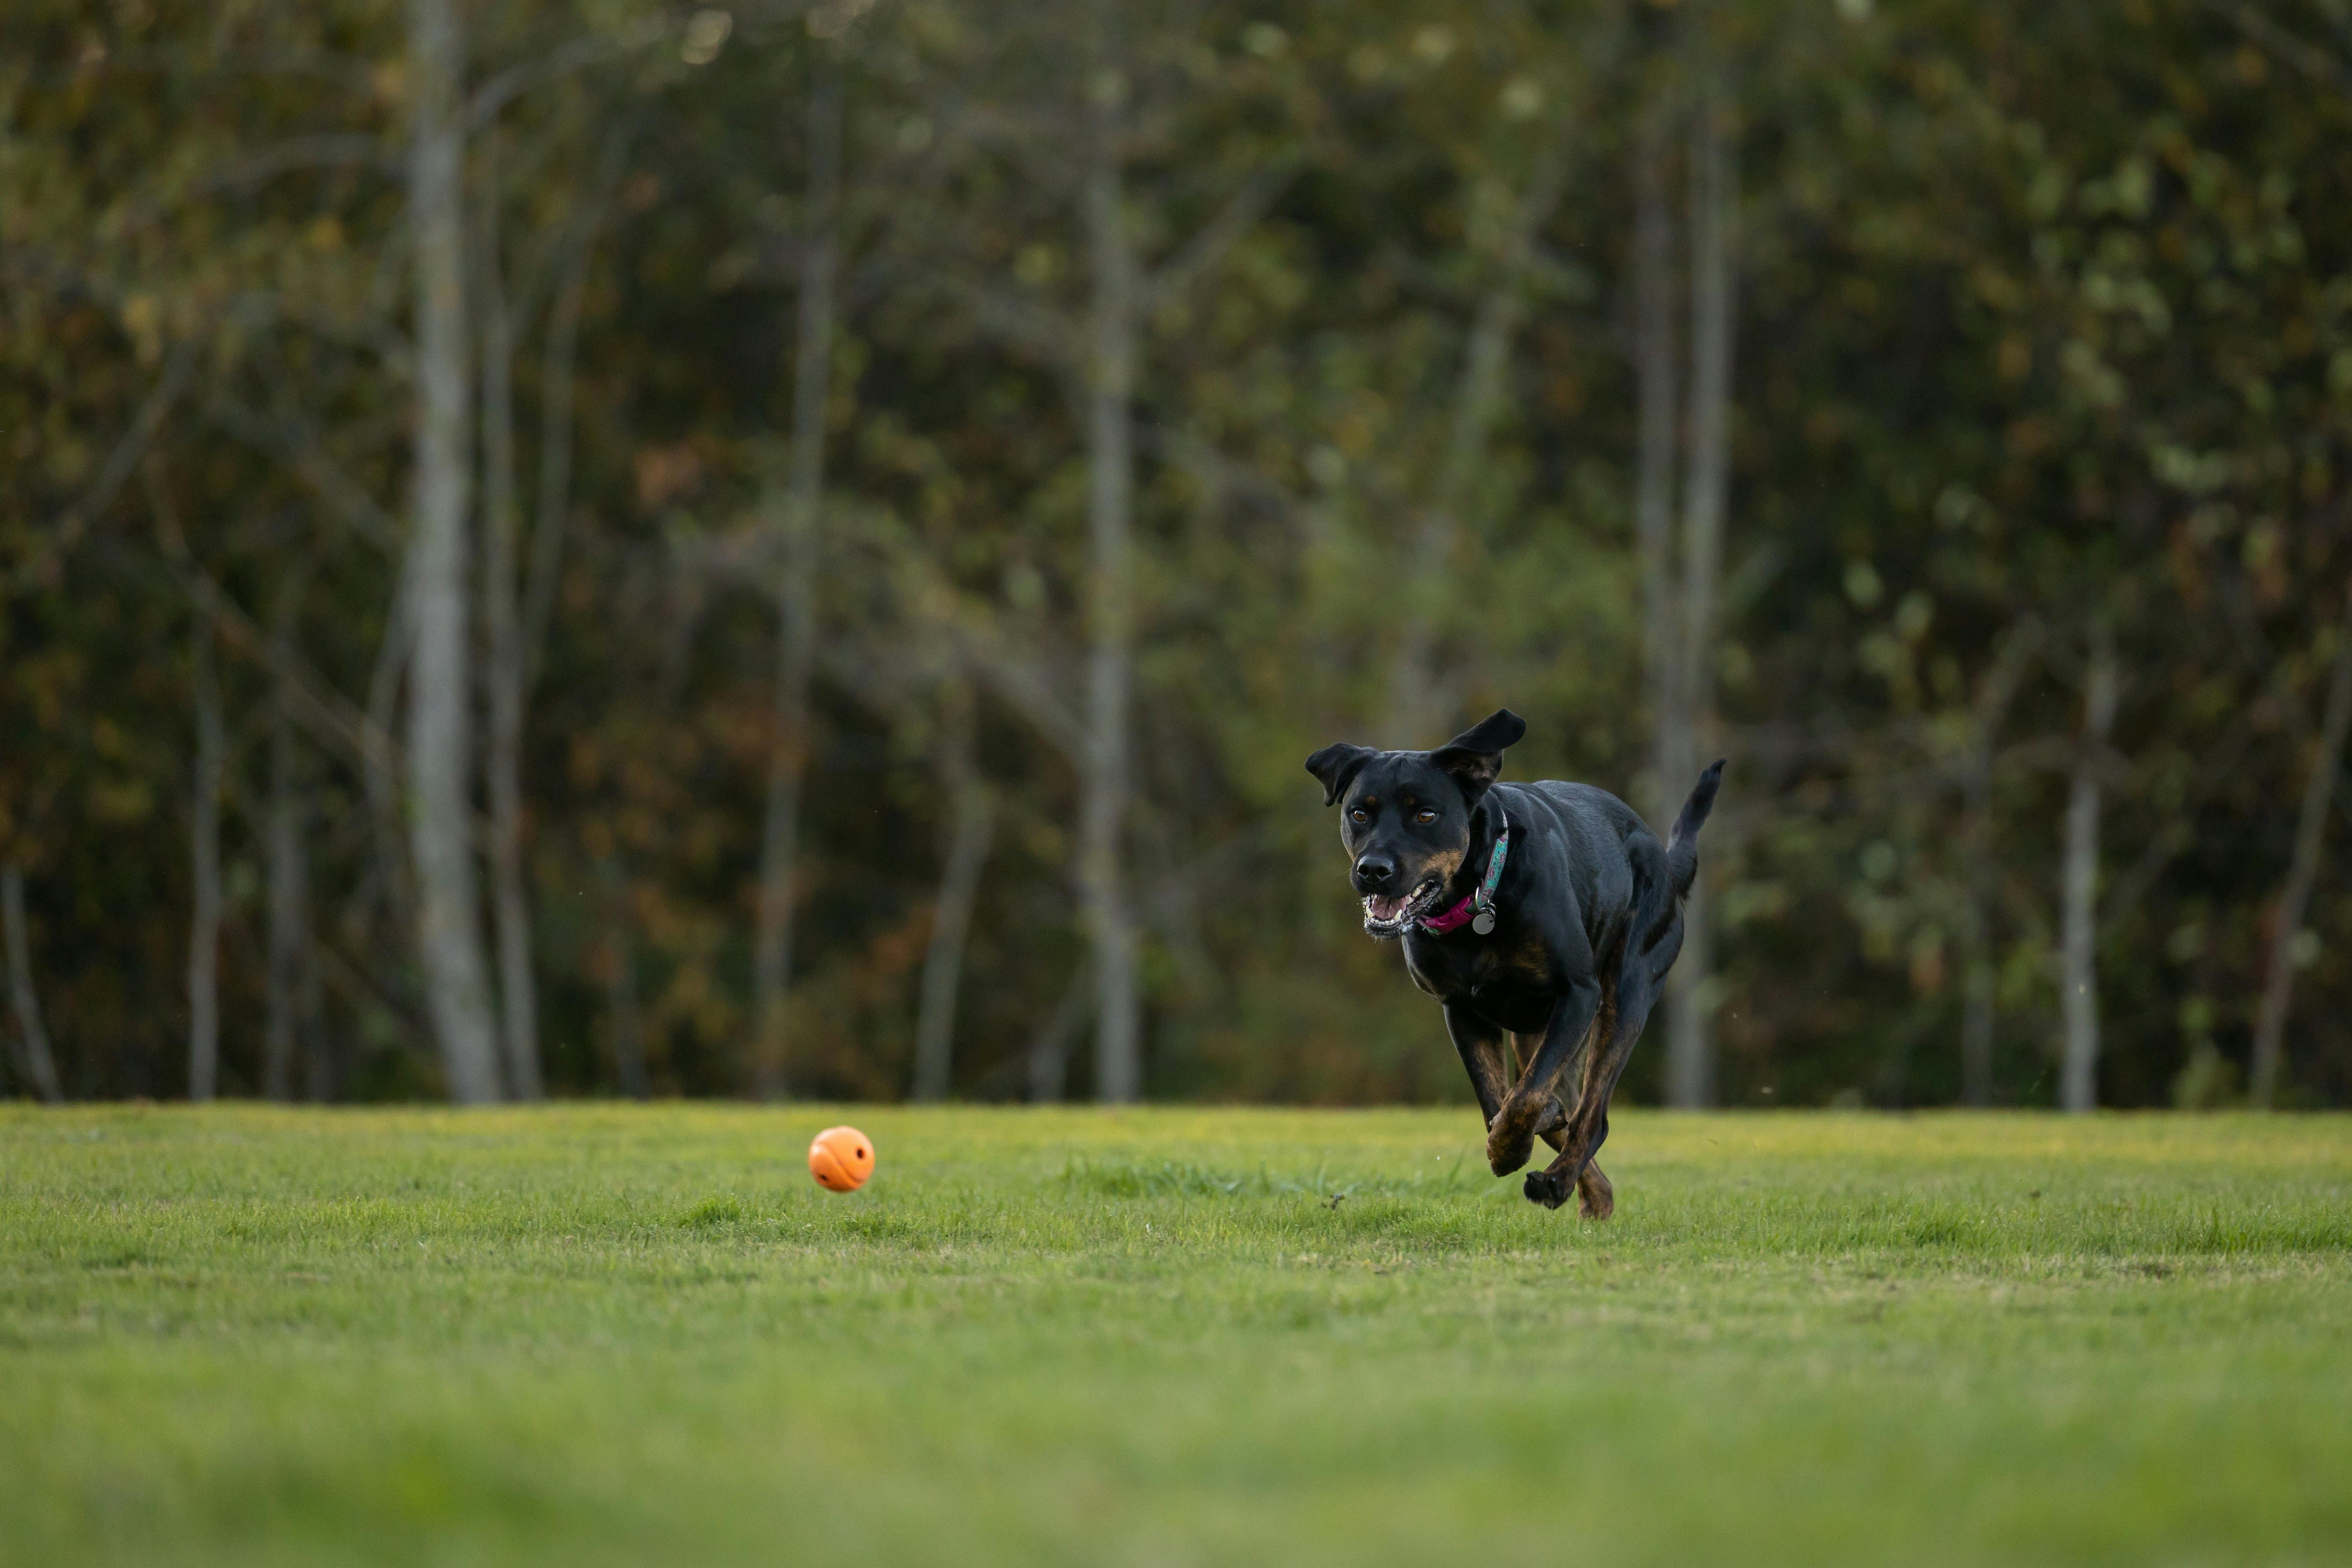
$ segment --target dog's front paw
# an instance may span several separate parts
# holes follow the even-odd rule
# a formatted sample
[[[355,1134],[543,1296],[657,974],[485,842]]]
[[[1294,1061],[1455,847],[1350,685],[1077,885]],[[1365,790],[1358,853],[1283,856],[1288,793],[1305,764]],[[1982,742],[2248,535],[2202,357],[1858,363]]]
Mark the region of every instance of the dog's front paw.
[[[1487,1154],[1491,1170],[1496,1177],[1507,1176],[1524,1166],[1530,1156],[1534,1141],[1533,1118],[1522,1102],[1514,1100],[1507,1103],[1491,1126],[1487,1142]]]
[[[1547,1170],[1531,1173],[1525,1178],[1524,1192],[1528,1201],[1540,1204],[1548,1209],[1557,1209],[1564,1205],[1571,1186],[1563,1173]]]

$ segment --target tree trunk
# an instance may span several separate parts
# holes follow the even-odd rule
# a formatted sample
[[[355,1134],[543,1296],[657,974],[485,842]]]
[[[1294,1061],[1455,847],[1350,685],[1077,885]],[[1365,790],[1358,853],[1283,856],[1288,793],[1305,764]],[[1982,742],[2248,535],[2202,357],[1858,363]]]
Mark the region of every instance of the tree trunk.
[[[1558,206],[1567,174],[1566,148],[1556,144],[1541,154],[1516,208],[1494,280],[1478,303],[1454,395],[1444,457],[1414,540],[1412,563],[1405,583],[1406,607],[1384,733],[1389,743],[1406,748],[1432,744],[1453,714],[1435,667],[1436,615],[1446,597],[1468,494],[1486,458],[1492,431],[1502,405],[1510,352],[1524,309],[1523,281],[1542,230]]]
[[[268,935],[263,1093],[273,1101],[292,1100],[295,1063],[308,1024],[305,1006],[309,963],[308,873],[304,797],[299,768],[290,671],[281,667],[274,681],[268,815],[265,827],[268,895]],[[281,588],[275,636],[283,643],[290,640],[303,578],[298,566]]]
[[[418,888],[418,939],[428,999],[450,1094],[460,1104],[493,1103],[500,1097],[496,1034],[479,922],[469,795],[472,693],[467,588],[469,371],[464,293],[462,36],[455,0],[410,0],[409,20],[417,101],[410,174],[410,214],[416,277],[415,373],[419,399],[416,425],[415,515],[409,543],[413,628],[407,750],[411,788],[410,837]]]
[[[1990,909],[1994,889],[1990,820],[1991,773],[1989,750],[1986,755],[1973,761],[1966,790],[1966,823],[1961,839],[1966,889],[1961,924],[1963,1011],[1960,1045],[1961,1100],[1969,1108],[1987,1108],[1992,1104],[1998,975],[1992,961]]]
[[[217,955],[223,899],[220,859],[220,797],[226,763],[226,737],[216,666],[214,619],[208,607],[199,610],[193,642],[193,680],[195,739],[192,809],[193,904],[187,975],[190,1019],[187,1092],[192,1102],[210,1101],[217,1092],[219,1046]]]
[[[2100,1046],[2096,947],[2096,907],[2101,817],[2101,777],[2118,696],[2118,674],[2111,636],[2103,622],[2094,626],[2091,658],[2086,675],[2082,741],[2073,772],[2063,843],[2063,895],[2061,987],[2064,1034],[2061,1103],[2069,1112],[2088,1112],[2097,1106],[2096,1070]]]
[[[2274,1104],[2283,1065],[2283,1034],[2291,1005],[2295,965],[2294,948],[2321,864],[2328,807],[2334,797],[2347,727],[2352,727],[2352,590],[2347,590],[2347,606],[2337,632],[2337,647],[2317,750],[2302,802],[2288,875],[2279,900],[2275,927],[2253,1042],[2250,1086],[2252,1103],[2265,1110]]]
[[[957,1003],[971,920],[993,833],[993,806],[988,784],[980,772],[973,752],[971,701],[968,691],[956,705],[940,770],[951,805],[952,822],[924,972],[917,1031],[912,1098],[918,1101],[938,1101],[948,1098],[952,1079],[952,1048]]]
[[[415,905],[402,819],[403,778],[400,762],[388,744],[366,744],[363,756],[362,783],[369,808],[372,855],[361,894],[352,901],[346,921],[375,909],[378,899],[397,930],[415,929]],[[415,620],[411,585],[414,558],[402,562],[372,671],[367,705],[368,736],[390,737],[394,732],[400,689],[414,646]],[[348,932],[356,942],[362,934],[355,928]]]
[[[1991,910],[1995,872],[1992,830],[1993,756],[2000,731],[2026,669],[2026,661],[2035,637],[2013,628],[2002,644],[1979,691],[1962,785],[1965,820],[1960,840],[1965,889],[1961,921],[1963,1011],[1960,1047],[1962,1103],[1979,1109],[1991,1105],[1997,975],[1991,958]]]
[[[1697,744],[1713,745],[1717,595],[1729,484],[1729,421],[1736,340],[1737,178],[1732,137],[1733,101],[1719,77],[1708,79],[1695,108],[1690,175],[1692,325],[1690,437],[1684,489],[1681,637],[1676,664],[1684,763],[1662,785],[1673,796],[1695,783]],[[1667,985],[1669,1097],[1677,1106],[1706,1106],[1717,1100],[1717,1050],[1714,1028],[1712,903],[1703,871],[1685,907],[1685,945]]]
[[[521,678],[524,707],[535,682],[551,616],[567,524],[574,432],[573,407],[578,337],[595,235],[625,156],[628,136],[623,132],[610,143],[591,216],[583,219],[574,242],[568,249],[544,333],[540,380],[541,432],[537,509],[521,600]]]
[[[775,699],[775,730],[765,811],[758,926],[755,941],[755,1030],[751,1088],[757,1096],[772,1100],[786,1093],[789,1049],[785,1005],[789,987],[798,822],[808,754],[815,635],[815,596],[830,367],[843,98],[841,79],[831,53],[821,52],[808,110],[809,181],[801,249],[789,489],[780,522],[779,660]]]
[[[40,1010],[31,966],[22,870],[15,860],[0,862],[0,942],[5,942],[11,1003],[19,1044],[22,1069],[38,1097],[53,1104],[64,1099],[61,1085]]]
[[[303,1094],[308,1102],[320,1105],[339,1099],[349,1055],[343,1041],[325,1027],[321,1005],[321,966],[318,955],[321,949],[314,936],[306,944],[298,998],[298,1037],[305,1042]]]
[[[627,883],[616,855],[608,854],[598,859],[598,873],[604,893],[610,966],[607,989],[616,1079],[623,1094],[640,1102],[649,1098],[650,1087],[645,1046],[642,1012],[637,988],[632,918]]]
[[[1092,946],[1097,993],[1097,1092],[1104,1102],[1131,1102],[1141,1095],[1141,1047],[1136,930],[1127,897],[1122,865],[1129,781],[1129,726],[1132,660],[1132,412],[1138,295],[1136,262],[1123,209],[1120,129],[1115,111],[1106,107],[1097,112],[1086,176],[1085,211],[1092,292],[1089,329],[1087,439],[1089,555],[1087,601],[1090,632],[1077,879]]]
[[[1637,397],[1638,445],[1636,521],[1643,588],[1645,677],[1654,729],[1648,816],[1662,837],[1675,817],[1695,755],[1676,669],[1681,611],[1673,533],[1678,394],[1674,298],[1674,235],[1667,184],[1674,117],[1664,93],[1643,111],[1638,127],[1633,174],[1635,204],[1633,354]]]
[[[1040,1104],[1058,1103],[1066,1098],[1069,1045],[1086,1020],[1091,987],[1087,966],[1083,962],[1072,975],[1055,1008],[1033,1038],[1026,1054],[1026,1080],[1029,1101]]]
[[[519,593],[512,379],[513,342],[499,253],[499,192],[495,163],[486,155],[478,259],[484,490],[482,564],[488,722],[485,785],[489,805],[489,862],[497,951],[500,1029],[507,1083],[515,1100],[536,1100],[544,1095],[538,1044],[532,927],[523,865],[523,799],[520,776],[526,675]],[[486,153],[496,146],[495,135],[486,139]]]

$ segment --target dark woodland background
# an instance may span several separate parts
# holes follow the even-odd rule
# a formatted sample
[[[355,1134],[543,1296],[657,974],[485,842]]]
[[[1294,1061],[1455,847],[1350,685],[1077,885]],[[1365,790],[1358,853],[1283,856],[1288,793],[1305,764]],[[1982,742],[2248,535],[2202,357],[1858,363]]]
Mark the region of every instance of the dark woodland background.
[[[0,843],[8,969],[1,1089],[51,1097],[519,1098],[578,1094],[1389,1100],[1465,1096],[1436,1014],[1360,930],[1332,822],[1300,760],[1333,739],[1429,746],[1500,704],[1530,721],[1506,774],[1591,780],[1659,817],[1711,755],[1732,759],[1679,989],[1625,1081],[1633,1099],[1698,1104],[2342,1104],[2352,1096],[2352,801],[2337,785],[2352,676],[2352,7],[2343,0],[1745,4],[843,0],[666,12],[626,2],[16,0],[0,86]]]

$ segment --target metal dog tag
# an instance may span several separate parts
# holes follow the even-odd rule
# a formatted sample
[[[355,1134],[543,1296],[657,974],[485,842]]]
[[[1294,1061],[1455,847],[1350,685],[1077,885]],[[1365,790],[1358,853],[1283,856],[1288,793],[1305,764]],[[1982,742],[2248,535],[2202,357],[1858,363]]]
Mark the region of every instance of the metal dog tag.
[[[1496,924],[1496,916],[1491,909],[1478,910],[1471,921],[1471,928],[1475,934],[1484,936],[1491,933]]]

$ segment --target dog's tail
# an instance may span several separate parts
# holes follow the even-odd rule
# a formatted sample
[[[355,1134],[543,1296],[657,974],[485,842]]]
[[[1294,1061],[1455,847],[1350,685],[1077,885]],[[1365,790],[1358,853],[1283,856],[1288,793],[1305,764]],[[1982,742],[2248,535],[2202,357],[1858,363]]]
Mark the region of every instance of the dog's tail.
[[[1673,897],[1678,901],[1686,896],[1695,879],[1697,862],[1696,837],[1709,816],[1717,793],[1726,760],[1719,759],[1705,770],[1680,811],[1671,831],[1665,852]]]

